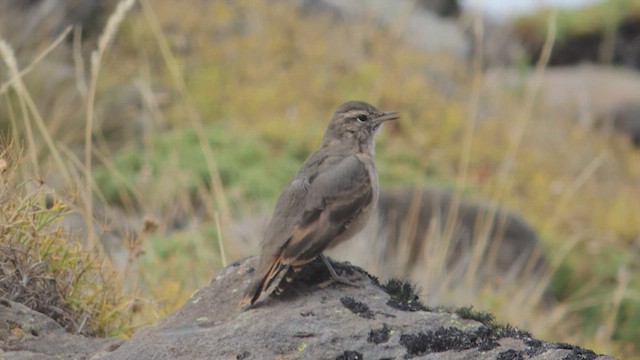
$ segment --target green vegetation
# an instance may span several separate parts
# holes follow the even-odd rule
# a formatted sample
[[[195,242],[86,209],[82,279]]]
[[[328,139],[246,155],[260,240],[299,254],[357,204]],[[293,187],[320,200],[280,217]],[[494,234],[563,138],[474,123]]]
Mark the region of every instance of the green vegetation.
[[[130,314],[135,325],[150,323],[180,306],[198,287],[205,286],[226,261],[255,253],[256,243],[233,237],[232,225],[263,209],[269,209],[281,189],[316,145],[335,106],[348,99],[363,99],[385,109],[402,111],[401,121],[384,129],[377,144],[381,184],[456,184],[472,196],[489,197],[523,214],[539,232],[554,268],[553,291],[559,299],[557,304],[529,304],[521,283],[515,282],[499,287],[479,284],[442,293],[440,299],[445,306],[469,306],[493,312],[500,323],[511,323],[547,340],[570,342],[629,359],[640,353],[634,341],[640,334],[632,319],[640,317],[640,267],[637,244],[640,227],[640,164],[638,152],[603,135],[575,127],[571,120],[528,114],[521,93],[481,103],[482,118],[469,105],[474,93],[466,64],[442,55],[426,54],[402,43],[394,29],[384,29],[369,21],[340,21],[321,14],[300,14],[284,3],[249,0],[240,2],[188,1],[177,7],[173,1],[140,1],[141,7],[130,14],[102,60],[96,91],[96,112],[87,115],[89,101],[76,86],[76,78],[51,61],[38,64],[24,78],[36,109],[25,107],[25,94],[12,87],[1,95],[0,126],[27,145],[25,160],[20,163],[56,186],[56,205],[49,210],[27,191],[12,191],[13,203],[31,204],[23,209],[37,218],[35,230],[49,229],[50,217],[62,217],[61,207],[92,213],[95,208],[87,206],[86,183],[93,184],[95,207],[117,207],[133,218],[155,218],[157,229],[142,230],[123,240],[127,267],[120,270],[128,297],[135,300],[137,312]],[[95,334],[127,332],[113,311],[125,303],[98,298],[106,307],[91,311]],[[91,170],[83,169],[86,118],[95,119]],[[65,282],[78,293],[95,295],[103,285],[106,294],[119,294],[106,282],[92,282],[93,290],[82,287],[81,283]],[[67,66],[74,66],[71,46],[60,44],[53,55]],[[117,96],[130,84],[142,100]],[[35,113],[40,114],[47,127],[45,132],[34,125]],[[33,61],[33,53],[17,53],[21,64]],[[72,304],[94,304],[95,298],[73,298]],[[63,81],[54,82],[52,74],[66,74]],[[73,267],[65,267],[69,274],[84,274]],[[50,237],[60,247],[65,236]],[[427,289],[420,277],[410,281]],[[91,272],[90,280],[109,272]],[[165,89],[168,99],[161,99],[159,89]],[[21,170],[18,182],[28,179]],[[0,71],[0,84],[8,80]],[[56,141],[48,145],[47,135]]]
[[[469,319],[477,321],[481,323],[490,328],[495,325],[493,323],[495,319],[493,315],[489,313],[482,311],[473,310],[472,305],[467,307],[463,307],[455,309],[455,313],[463,319]]]
[[[187,192],[195,194],[199,186],[210,182],[206,161],[194,129],[186,128],[155,135],[144,148],[134,145],[119,151],[113,158],[113,164],[120,175],[114,178],[110,169],[103,167],[98,167],[94,173],[95,180],[108,201],[122,203],[119,198],[133,198],[132,189],[144,189],[140,196],[144,199],[162,194],[169,198],[173,195]],[[217,154],[216,159],[219,174],[223,183],[228,185],[225,190],[235,202],[242,199],[273,199],[284,184],[293,176],[304,159],[294,155],[301,152],[287,148],[278,151],[257,133],[230,133],[227,129],[213,125],[206,128],[203,135],[211,149]],[[142,171],[146,171],[151,181],[146,183],[131,181]]]

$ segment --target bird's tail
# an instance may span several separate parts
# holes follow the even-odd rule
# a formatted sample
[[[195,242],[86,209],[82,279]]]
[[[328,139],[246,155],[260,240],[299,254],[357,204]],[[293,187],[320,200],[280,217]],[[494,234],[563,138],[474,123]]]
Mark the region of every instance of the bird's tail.
[[[248,287],[243,298],[240,302],[241,306],[249,305],[252,306],[259,298],[262,293],[267,291],[274,285],[278,286],[284,277],[288,274],[290,267],[288,264],[283,264],[280,257],[273,261],[273,262],[264,275],[260,276],[256,273],[256,277]]]

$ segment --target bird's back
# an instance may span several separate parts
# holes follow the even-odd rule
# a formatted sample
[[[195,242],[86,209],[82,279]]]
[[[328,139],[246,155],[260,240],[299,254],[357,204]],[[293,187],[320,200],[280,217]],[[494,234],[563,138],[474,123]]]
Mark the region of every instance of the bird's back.
[[[266,258],[268,255],[272,255],[282,247],[300,223],[307,203],[307,199],[309,188],[318,175],[341,161],[345,157],[334,153],[328,149],[320,149],[312,154],[307,158],[294,178],[283,191],[280,195],[277,202],[270,221],[265,232],[262,242],[262,257]]]

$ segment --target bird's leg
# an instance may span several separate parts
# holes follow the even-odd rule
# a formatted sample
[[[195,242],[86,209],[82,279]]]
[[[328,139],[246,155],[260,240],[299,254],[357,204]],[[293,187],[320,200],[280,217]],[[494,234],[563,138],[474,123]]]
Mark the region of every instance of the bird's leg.
[[[333,267],[325,256],[322,252],[319,256],[320,256],[330,273],[331,277],[332,278],[318,285],[321,289],[329,286],[335,283],[339,283],[344,285],[356,287],[360,287],[360,286],[338,275]]]

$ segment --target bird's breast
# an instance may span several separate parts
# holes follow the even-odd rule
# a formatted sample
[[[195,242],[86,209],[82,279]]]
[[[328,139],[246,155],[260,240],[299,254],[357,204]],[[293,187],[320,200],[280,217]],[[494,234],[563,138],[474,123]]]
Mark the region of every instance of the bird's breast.
[[[372,189],[373,199],[372,203],[375,207],[378,201],[379,190],[378,179],[378,175],[374,157],[369,154],[361,153],[356,155],[360,161],[364,164],[368,172],[369,181]]]

